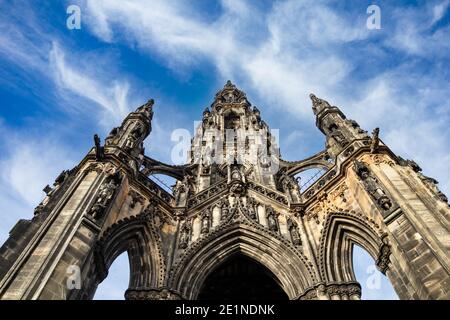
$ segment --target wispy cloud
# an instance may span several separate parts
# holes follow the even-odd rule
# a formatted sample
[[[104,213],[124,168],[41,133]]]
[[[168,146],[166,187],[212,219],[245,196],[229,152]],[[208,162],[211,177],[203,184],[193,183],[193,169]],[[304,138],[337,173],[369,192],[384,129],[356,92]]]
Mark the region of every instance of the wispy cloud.
[[[130,110],[129,95],[129,84],[125,81],[105,81],[105,79],[97,79],[89,75],[87,71],[82,69],[82,64],[76,62],[71,64],[67,62],[65,54],[56,42],[53,42],[52,48],[49,54],[49,66],[53,72],[53,76],[56,85],[62,95],[66,94],[67,92],[92,101],[97,105],[101,107],[105,117],[103,125],[111,127],[113,123],[120,122]],[[78,106],[79,109],[84,109],[84,106]],[[90,64],[91,70],[96,70]],[[94,110],[89,110],[95,114]]]
[[[0,134],[7,138],[2,141],[0,145],[2,152],[0,156],[0,198],[2,217],[0,240],[5,240],[7,232],[17,221],[17,219],[22,218],[28,219],[32,217],[33,209],[43,198],[45,194],[42,190],[47,184],[52,185],[55,178],[62,170],[73,167],[76,162],[74,156],[76,153],[68,145],[63,143],[60,138],[49,132],[44,136],[36,135],[36,129],[21,131],[17,130],[13,131],[3,125],[0,125]]]
[[[181,2],[152,1],[151,5],[143,1],[129,1],[96,0],[87,2],[87,10],[90,17],[89,28],[101,38],[107,41],[125,42],[145,53],[158,55],[165,64],[172,68],[194,68],[204,58],[215,66],[220,75],[219,79],[231,78],[240,82],[250,96],[263,103],[263,108],[281,111],[304,124],[312,122],[308,92],[314,92],[341,106],[344,112],[356,119],[370,132],[376,125],[382,128],[382,136],[396,152],[421,160],[424,154],[430,155],[421,164],[429,174],[441,178],[443,190],[450,191],[450,176],[431,164],[449,156],[447,137],[450,130],[444,124],[449,118],[447,112],[450,93],[442,88],[450,86],[441,69],[430,68],[406,59],[390,66],[384,65],[377,60],[400,58],[405,52],[429,59],[443,58],[440,52],[448,52],[448,26],[435,27],[447,10],[448,2],[428,1],[424,7],[396,7],[386,4],[381,6],[384,25],[382,31],[368,31],[365,22],[367,15],[363,6],[360,11],[335,9],[329,2],[305,1],[280,1],[264,9],[242,1],[223,1],[220,15],[209,20]],[[422,136],[423,144],[414,143],[414,137]],[[442,121],[433,121],[440,108]],[[442,142],[434,144],[431,154],[429,139]],[[419,133],[417,122],[428,128]],[[393,49],[397,52],[395,56],[388,55]],[[395,17],[392,21],[386,18],[389,14]],[[373,60],[379,67],[371,67]],[[248,11],[258,13],[249,16]]]
[[[130,95],[130,84],[125,75],[119,75],[111,66],[108,55],[74,49],[72,41],[59,30],[47,31],[48,26],[44,25],[30,8],[21,6],[16,8],[12,7],[9,12],[11,16],[1,15],[0,24],[0,60],[8,61],[24,74],[35,76],[37,74],[52,86],[52,95],[63,99],[57,106],[60,110],[71,111],[87,111],[93,116],[98,118],[103,126],[109,128],[121,121],[138,100]],[[23,15],[22,23],[15,23],[19,15]],[[64,43],[66,47],[60,44]]]

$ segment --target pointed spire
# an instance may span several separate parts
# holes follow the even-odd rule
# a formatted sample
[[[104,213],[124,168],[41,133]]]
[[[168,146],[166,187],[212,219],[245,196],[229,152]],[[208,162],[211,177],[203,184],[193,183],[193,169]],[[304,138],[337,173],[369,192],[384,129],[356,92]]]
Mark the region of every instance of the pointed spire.
[[[149,99],[145,104],[137,108],[135,112],[138,113],[144,113],[151,121],[153,117],[153,109],[154,101],[153,99]]]
[[[240,90],[229,80],[228,80],[222,89],[217,92],[215,96],[215,100],[212,104],[212,110],[214,113],[215,109],[215,105],[218,103],[241,103],[247,106],[249,106],[250,105],[246,98],[246,96],[244,92]]]
[[[326,108],[330,108],[332,106],[325,100],[321,99],[317,97],[312,93],[311,92],[310,96],[313,106],[312,108],[315,115],[316,115],[324,109]]]
[[[226,85],[225,83],[224,88],[231,89],[233,89],[237,87],[229,80],[227,80]]]
[[[208,114],[209,116],[210,112],[210,111],[208,107],[206,107],[203,112],[203,116],[204,115]]]

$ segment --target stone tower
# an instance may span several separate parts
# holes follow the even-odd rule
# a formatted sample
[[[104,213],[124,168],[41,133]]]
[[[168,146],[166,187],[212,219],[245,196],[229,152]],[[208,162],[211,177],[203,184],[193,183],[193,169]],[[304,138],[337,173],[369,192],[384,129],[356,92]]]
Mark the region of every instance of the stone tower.
[[[152,100],[130,113],[120,126],[113,129],[104,144],[95,136],[95,146],[75,168],[62,172],[52,186],[44,189],[47,194],[31,220],[20,220],[11,231],[9,238],[0,250],[0,299],[91,299],[99,283],[106,278],[110,266],[118,255],[127,251],[130,263],[129,289],[125,293],[126,299],[197,299],[241,297],[253,298],[326,299],[344,300],[361,298],[361,287],[355,279],[352,260],[353,244],[359,245],[373,257],[379,270],[387,275],[401,299],[450,299],[449,219],[450,209],[445,196],[437,187],[437,181],[422,174],[419,166],[413,160],[405,160],[394,154],[379,138],[377,128],[370,136],[353,120],[347,119],[340,109],[311,94],[317,127],[326,135],[326,148],[321,152],[299,162],[280,159],[276,133],[262,120],[258,108],[250,104],[243,92],[228,82],[206,109],[192,141],[187,164],[178,166],[163,163],[144,155],[143,140],[150,134],[153,109]],[[318,167],[324,173],[304,189],[296,177],[300,172]],[[171,194],[148,178],[154,174],[165,174],[177,179]]]

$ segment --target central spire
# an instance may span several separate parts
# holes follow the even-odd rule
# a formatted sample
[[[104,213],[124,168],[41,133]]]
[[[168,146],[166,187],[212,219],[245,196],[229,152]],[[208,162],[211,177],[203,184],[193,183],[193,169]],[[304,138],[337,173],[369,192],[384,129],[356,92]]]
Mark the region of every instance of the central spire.
[[[240,105],[247,107],[251,106],[248,101],[245,93],[237,88],[229,79],[222,89],[217,92],[215,96],[215,99],[211,106],[213,111],[218,107],[220,108],[227,105],[231,105],[235,106]]]

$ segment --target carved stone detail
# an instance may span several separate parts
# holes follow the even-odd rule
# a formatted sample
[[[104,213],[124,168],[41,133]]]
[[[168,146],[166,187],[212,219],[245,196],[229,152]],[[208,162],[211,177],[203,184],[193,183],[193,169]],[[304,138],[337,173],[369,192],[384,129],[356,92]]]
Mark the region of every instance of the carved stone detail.
[[[119,185],[120,181],[120,176],[117,174],[107,177],[100,187],[98,192],[97,197],[94,203],[89,211],[89,213],[94,219],[98,219],[102,218],[106,210],[114,196],[115,192]]]
[[[128,300],[180,300],[182,299],[180,294],[174,291],[167,288],[133,288],[127,290],[125,294],[125,299]]]
[[[387,211],[391,209],[393,205],[392,201],[390,199],[385,192],[381,186],[379,182],[373,175],[367,165],[357,160],[354,163],[354,167],[355,171],[362,182],[369,195],[373,198],[375,202],[382,210]]]

